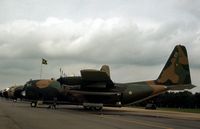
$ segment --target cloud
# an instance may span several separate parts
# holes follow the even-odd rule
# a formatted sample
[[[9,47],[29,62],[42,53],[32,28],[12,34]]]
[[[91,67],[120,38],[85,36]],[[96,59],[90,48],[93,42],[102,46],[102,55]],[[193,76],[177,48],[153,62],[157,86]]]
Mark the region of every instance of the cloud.
[[[88,68],[98,68],[103,64],[108,64],[113,67],[112,71],[118,71],[113,74],[113,80],[126,81],[133,81],[145,79],[155,78],[160,71],[162,67],[161,67],[166,61],[173,48],[177,44],[184,44],[188,49],[188,51],[192,68],[199,69],[200,67],[199,53],[200,49],[199,43],[200,37],[200,25],[196,20],[188,21],[170,21],[163,23],[143,22],[144,28],[132,18],[125,18],[116,17],[104,19],[103,18],[89,19],[84,19],[80,21],[75,21],[68,19],[62,19],[51,17],[43,21],[17,20],[7,23],[0,24],[0,57],[1,61],[0,66],[1,78],[6,79],[5,77],[9,77],[18,81],[19,82],[25,82],[27,79],[39,77],[40,65],[40,60],[42,57],[49,60],[49,65],[46,67],[47,73],[43,73],[45,77],[53,77],[57,78],[59,75],[58,69],[62,67],[71,75],[75,73],[77,74],[79,69]],[[121,75],[125,75],[124,79],[121,78]],[[137,71],[132,70],[137,68]],[[153,71],[158,68],[158,71]]]
[[[198,56],[197,52],[200,48],[197,45],[200,39],[199,24],[179,23],[180,22],[160,24],[155,27],[143,28],[140,27],[131,19],[112,18],[108,19],[88,19],[78,22],[74,22],[68,19],[48,18],[46,21],[42,22],[24,20],[20,20],[5,24],[0,24],[0,58],[35,58],[45,57],[54,59],[55,58],[64,58],[72,60],[82,61],[94,63],[102,63],[106,62],[111,63],[138,64],[139,65],[159,65],[162,61],[161,57],[169,55],[175,44],[184,44],[190,48],[195,48],[194,55]],[[195,66],[200,67],[200,62],[197,60],[193,62]]]

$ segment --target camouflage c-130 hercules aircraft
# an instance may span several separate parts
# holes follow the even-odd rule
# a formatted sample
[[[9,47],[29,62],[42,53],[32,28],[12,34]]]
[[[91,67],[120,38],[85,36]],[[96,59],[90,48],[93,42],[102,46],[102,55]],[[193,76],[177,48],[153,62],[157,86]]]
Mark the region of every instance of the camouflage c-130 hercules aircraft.
[[[83,105],[87,109],[93,109],[100,110],[104,106],[122,106],[127,104],[134,103],[145,100],[165,92],[169,90],[178,90],[191,89],[195,87],[195,86],[191,84],[190,72],[187,52],[185,47],[181,45],[177,45],[172,52],[167,62],[159,76],[156,80],[144,81],[139,82],[121,83],[115,83],[111,80],[109,66],[105,65],[104,64],[100,70],[93,70],[89,69],[81,70],[81,76],[75,77],[61,77],[56,80],[32,80],[26,83],[24,89],[25,93],[25,97],[32,102],[31,104],[33,107],[36,106],[37,101],[41,100],[45,102],[57,103],[64,102],[71,104],[76,104]]]

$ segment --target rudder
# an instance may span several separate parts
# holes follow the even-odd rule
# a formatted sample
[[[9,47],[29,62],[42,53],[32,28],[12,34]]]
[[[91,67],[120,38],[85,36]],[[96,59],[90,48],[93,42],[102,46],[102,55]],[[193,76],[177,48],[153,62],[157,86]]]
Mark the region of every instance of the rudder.
[[[191,84],[191,79],[190,75],[189,64],[188,60],[187,51],[185,47],[185,46],[180,45],[176,45],[170,56],[161,73],[158,78],[155,82],[158,84],[167,85],[176,85],[187,84]]]

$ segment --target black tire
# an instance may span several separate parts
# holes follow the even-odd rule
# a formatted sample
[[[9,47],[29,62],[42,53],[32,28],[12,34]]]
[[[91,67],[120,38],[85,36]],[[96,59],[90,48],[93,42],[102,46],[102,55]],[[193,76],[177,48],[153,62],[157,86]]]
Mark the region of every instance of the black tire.
[[[96,111],[101,111],[102,109],[102,107],[98,106],[96,107],[95,108]]]
[[[37,106],[37,102],[31,102],[30,106],[31,104],[31,107],[36,107]]]
[[[86,110],[90,110],[90,107],[88,106],[84,106],[85,111]]]

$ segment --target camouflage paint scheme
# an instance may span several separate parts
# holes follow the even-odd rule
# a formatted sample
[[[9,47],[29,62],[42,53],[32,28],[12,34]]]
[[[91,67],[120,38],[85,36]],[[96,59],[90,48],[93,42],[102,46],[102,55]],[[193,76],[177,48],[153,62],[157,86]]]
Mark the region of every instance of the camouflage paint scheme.
[[[185,47],[181,45],[177,45],[172,52],[167,62],[158,78],[156,80],[144,81],[140,82],[120,83],[115,83],[111,80],[110,75],[110,71],[109,66],[105,65],[104,64],[100,70],[95,70],[89,69],[81,70],[81,77],[60,77],[57,81],[53,80],[35,80],[27,82],[25,86],[26,96],[28,99],[32,99],[41,100],[39,99],[48,100],[52,100],[56,97],[59,100],[63,100],[73,104],[94,103],[102,103],[103,105],[114,106],[119,106],[138,102],[152,97],[165,92],[168,90],[177,90],[190,89],[194,87],[191,82],[187,52]]]
[[[26,92],[26,96],[25,98],[32,100],[46,100],[44,101],[53,100],[55,98],[59,98],[61,86],[60,83],[54,80],[31,80],[29,81],[25,84],[24,89]]]

